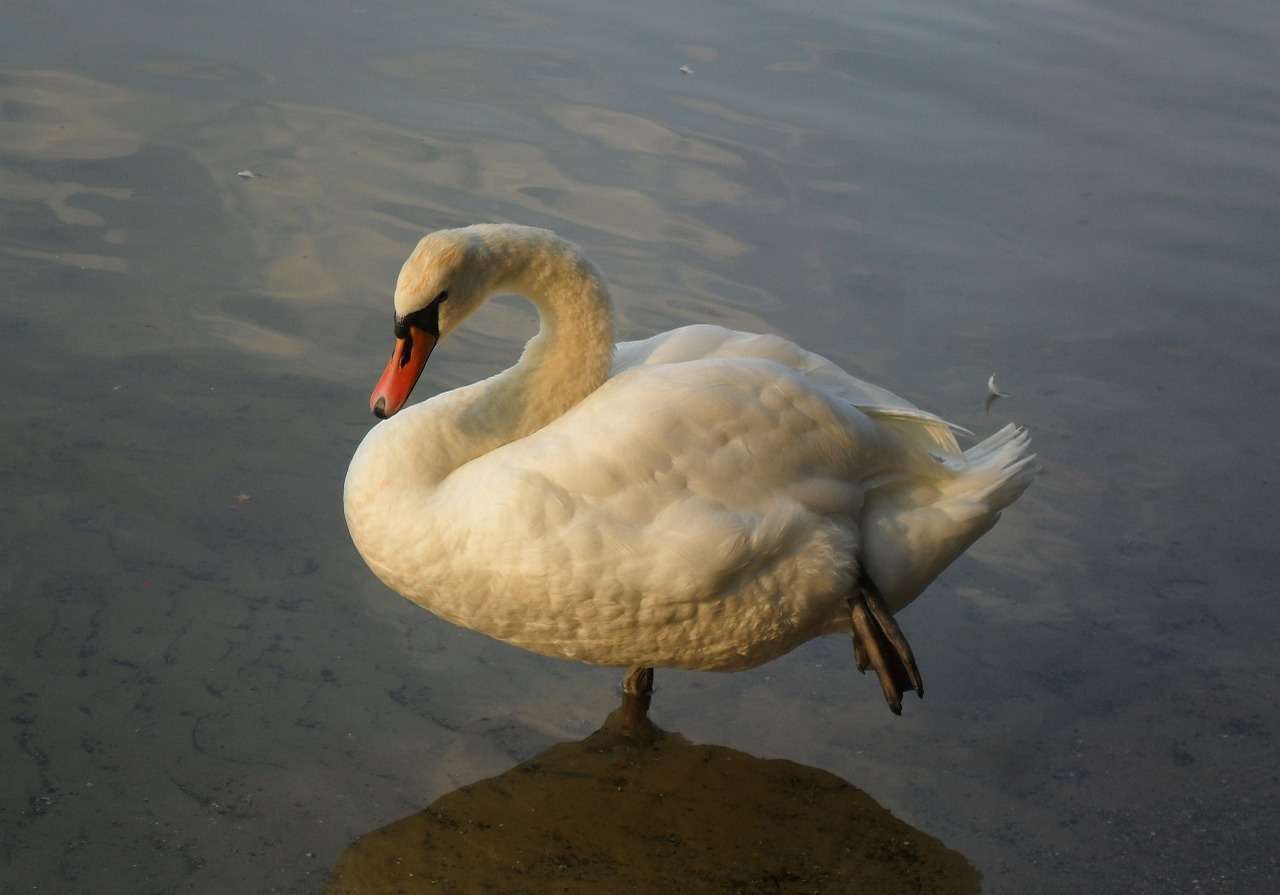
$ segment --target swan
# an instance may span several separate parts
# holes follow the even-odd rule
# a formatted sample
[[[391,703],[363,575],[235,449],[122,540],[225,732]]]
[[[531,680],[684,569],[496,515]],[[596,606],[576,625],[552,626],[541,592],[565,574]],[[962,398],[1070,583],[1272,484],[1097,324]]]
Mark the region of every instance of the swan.
[[[732,671],[758,666],[821,634],[851,633],[858,670],[874,669],[891,710],[900,714],[903,693],[924,690],[911,648],[893,617],[996,521],[1030,483],[1037,469],[1027,433],[1011,424],[964,452],[955,435],[969,433],[781,338],[698,324],[615,346],[612,303],[604,275],[579,248],[550,231],[508,224],[483,224],[425,235],[402,267],[395,290],[394,351],[369,400],[378,421],[355,451],[344,485],[344,512],[354,544],[372,571],[393,590],[449,621],[544,655],[628,668],[624,693],[649,694],[655,667]],[[496,293],[519,293],[536,305],[541,325],[514,366],[492,377],[436,396],[402,411],[434,347]]]

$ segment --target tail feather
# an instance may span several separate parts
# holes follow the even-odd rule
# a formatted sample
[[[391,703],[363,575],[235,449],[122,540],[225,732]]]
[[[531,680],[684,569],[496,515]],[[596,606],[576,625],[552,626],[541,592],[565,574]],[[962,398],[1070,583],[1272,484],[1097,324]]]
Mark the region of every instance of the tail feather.
[[[985,503],[991,512],[996,512],[1008,506],[1020,496],[1039,470],[1035,454],[1028,454],[1031,435],[1023,428],[1010,424],[963,453],[970,468],[951,481],[953,488],[944,489],[950,494]]]
[[[964,465],[945,464],[950,474],[930,479],[914,478],[892,482],[869,493],[864,512],[862,556],[866,570],[894,613],[909,603],[953,561],[997,522],[1001,512],[1021,495],[1038,471],[1027,431],[1011,424],[964,452]]]

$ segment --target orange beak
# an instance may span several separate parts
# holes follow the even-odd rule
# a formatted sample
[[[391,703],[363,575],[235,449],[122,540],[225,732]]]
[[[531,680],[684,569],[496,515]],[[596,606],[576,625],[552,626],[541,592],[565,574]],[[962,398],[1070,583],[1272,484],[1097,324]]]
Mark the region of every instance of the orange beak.
[[[384,419],[394,414],[403,407],[420,376],[439,336],[415,326],[405,326],[403,337],[398,337],[390,359],[371,396],[370,408],[377,417]]]

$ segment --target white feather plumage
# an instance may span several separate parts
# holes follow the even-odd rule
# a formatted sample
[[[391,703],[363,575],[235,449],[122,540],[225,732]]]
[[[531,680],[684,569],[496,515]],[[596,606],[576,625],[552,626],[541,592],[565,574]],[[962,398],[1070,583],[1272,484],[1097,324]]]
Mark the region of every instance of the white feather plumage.
[[[957,427],[781,338],[699,325],[613,346],[610,300],[603,278],[575,247],[546,231],[495,224],[427,236],[405,265],[396,297],[397,314],[410,315],[447,290],[438,314],[441,339],[495,291],[519,291],[537,304],[543,324],[516,366],[491,379],[436,396],[375,425],[355,454],[346,480],[345,511],[354,542],[373,570],[393,589],[450,621],[539,653],[599,664],[733,670],[761,664],[818,635],[850,629],[848,597],[862,568],[895,612],[911,601],[1021,494],[1036,472],[1026,433],[1010,425],[963,453],[955,440]]]

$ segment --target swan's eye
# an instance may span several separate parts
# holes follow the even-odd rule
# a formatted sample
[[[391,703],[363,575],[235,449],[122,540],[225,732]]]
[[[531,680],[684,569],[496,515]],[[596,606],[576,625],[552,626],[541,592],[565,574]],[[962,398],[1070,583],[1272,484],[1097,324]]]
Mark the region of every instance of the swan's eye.
[[[444,290],[436,296],[432,303],[437,305],[447,300],[449,296],[447,290]]]

